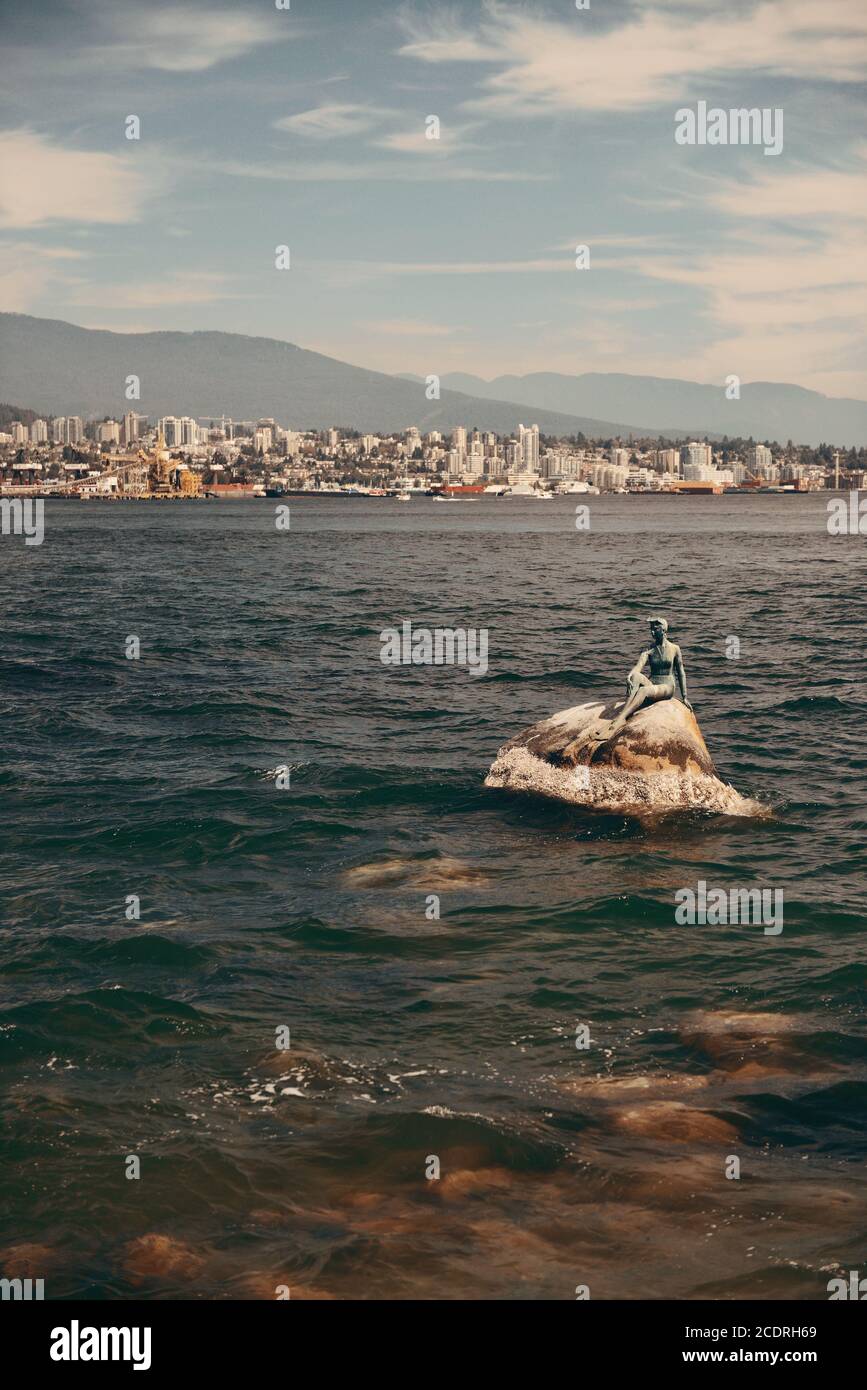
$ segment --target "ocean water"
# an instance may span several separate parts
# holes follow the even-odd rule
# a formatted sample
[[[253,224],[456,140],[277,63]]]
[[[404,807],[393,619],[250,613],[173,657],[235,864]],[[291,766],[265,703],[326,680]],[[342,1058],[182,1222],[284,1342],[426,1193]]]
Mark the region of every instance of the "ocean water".
[[[581,1284],[596,1298],[825,1298],[828,1278],[864,1263],[867,1232],[867,953],[865,949],[865,540],[828,537],[824,497],[592,498],[590,532],[575,531],[574,502],[291,500],[291,531],[276,531],[274,502],[171,505],[47,504],[44,545],[0,540],[4,602],[0,1006],[0,1275],[26,1270],[55,1298],[270,1298],[284,1285],[294,1298],[571,1299]],[[481,784],[500,744],[527,725],[567,706],[617,694],[658,610],[683,649],[695,712],[722,777],[769,808],[767,818],[677,816],[639,821],[489,792]],[[402,623],[488,629],[489,671],[382,665],[379,632]],[[782,889],[785,927],[676,925],[675,892],[697,885]],[[140,660],[124,655],[128,637],[140,638]]]

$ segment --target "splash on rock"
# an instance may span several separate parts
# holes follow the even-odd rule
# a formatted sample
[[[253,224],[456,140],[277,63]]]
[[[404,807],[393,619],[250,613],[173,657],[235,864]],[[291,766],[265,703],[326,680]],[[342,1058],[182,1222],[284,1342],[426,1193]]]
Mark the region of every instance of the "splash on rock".
[[[484,783],[487,787],[517,793],[527,793],[601,811],[639,814],[683,810],[695,810],[735,816],[768,815],[767,807],[742,795],[719,778],[694,714],[677,700],[671,699],[642,707],[613,739],[598,737],[605,721],[614,717],[620,705],[585,704],[564,710],[522,732],[501,747]]]

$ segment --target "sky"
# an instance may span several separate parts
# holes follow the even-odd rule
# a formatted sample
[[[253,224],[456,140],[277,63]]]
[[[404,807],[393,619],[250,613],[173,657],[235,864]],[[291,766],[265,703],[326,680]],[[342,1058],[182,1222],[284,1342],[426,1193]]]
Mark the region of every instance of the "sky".
[[[724,384],[725,378],[790,382],[831,395],[867,398],[867,89],[866,0],[592,0],[581,10],[573,0],[290,0],[187,0],[0,0],[0,308],[120,331],[217,329],[283,339],[377,371],[428,374],[618,371]],[[698,104],[783,110],[784,149],[774,157],[760,146],[677,144],[676,111]],[[589,246],[589,267],[576,268],[577,246]],[[128,140],[129,116],[139,117],[140,139]],[[289,246],[289,269],[275,266],[280,246]]]

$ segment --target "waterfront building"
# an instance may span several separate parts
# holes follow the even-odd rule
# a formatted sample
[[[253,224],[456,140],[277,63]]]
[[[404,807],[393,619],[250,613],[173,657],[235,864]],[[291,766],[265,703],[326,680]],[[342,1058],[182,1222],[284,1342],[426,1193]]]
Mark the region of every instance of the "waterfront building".
[[[677,449],[660,449],[653,452],[652,457],[655,466],[659,472],[665,473],[678,474],[680,470],[680,455]]]
[[[682,473],[685,481],[695,482],[710,481],[716,481],[717,469],[708,461],[698,459],[694,462],[684,462]]]
[[[124,415],[123,424],[123,443],[127,447],[139,438],[142,430],[142,427],[147,417],[141,416],[133,412],[128,412]]]
[[[751,471],[758,477],[769,478],[771,475],[769,471],[772,463],[772,453],[770,448],[761,444],[757,444],[748,451],[747,464]]]
[[[700,479],[692,475],[687,474],[686,467],[711,467],[713,462],[712,449],[709,444],[701,442],[690,442],[681,449],[681,460],[683,467],[683,476],[686,480],[691,475],[695,481]]]
[[[119,445],[120,441],[120,426],[118,422],[113,420],[98,423],[96,430],[96,441],[100,444],[106,443],[112,445]]]
[[[539,474],[540,469],[540,458],[539,427],[535,425],[525,429],[524,424],[519,424],[518,436],[521,453],[522,472]]]

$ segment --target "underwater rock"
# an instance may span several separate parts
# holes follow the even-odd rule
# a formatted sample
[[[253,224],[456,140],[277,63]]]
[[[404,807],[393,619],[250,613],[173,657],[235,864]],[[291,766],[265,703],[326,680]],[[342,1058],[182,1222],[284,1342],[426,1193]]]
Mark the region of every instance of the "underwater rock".
[[[183,1242],[162,1234],[152,1233],[132,1241],[125,1246],[123,1266],[131,1282],[136,1285],[150,1280],[167,1278],[173,1281],[195,1280],[201,1273],[205,1263],[201,1255]]]
[[[675,698],[641,707],[612,739],[604,739],[605,721],[612,719],[623,704],[590,703],[566,709],[524,730],[500,749],[485,781],[486,787],[520,793],[529,793],[602,811],[655,811],[697,809],[732,815],[757,815],[766,810],[720,780],[694,714]]]
[[[680,1102],[670,1101],[660,1101],[646,1103],[620,1111],[613,1117],[616,1129],[641,1136],[678,1143],[733,1143],[739,1138],[738,1131],[728,1122],[709,1112],[692,1108]]]
[[[0,1277],[12,1279],[42,1279],[57,1264],[57,1253],[52,1249],[42,1244],[34,1243],[22,1243],[6,1247],[0,1251]]]
[[[687,1092],[705,1088],[709,1085],[709,1075],[678,1074],[674,1075],[660,1074],[635,1074],[621,1077],[597,1076],[582,1077],[558,1081],[558,1089],[567,1094],[585,1096],[589,1099],[616,1100],[624,1096],[658,1095]]]
[[[469,889],[485,887],[489,881],[488,876],[477,867],[447,856],[427,858],[410,857],[402,858],[396,857],[353,866],[347,869],[342,876],[343,883],[350,888],[372,889],[399,886],[432,891],[445,891],[451,888],[465,888]]]

